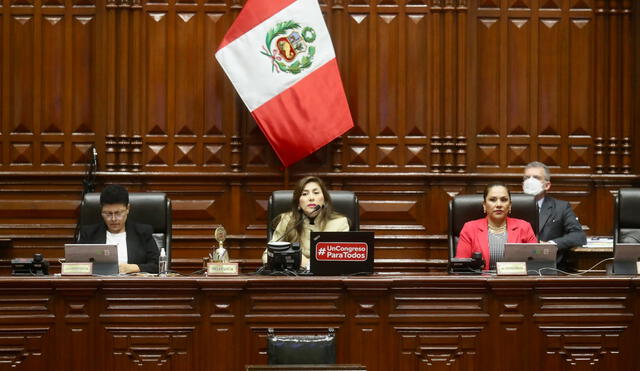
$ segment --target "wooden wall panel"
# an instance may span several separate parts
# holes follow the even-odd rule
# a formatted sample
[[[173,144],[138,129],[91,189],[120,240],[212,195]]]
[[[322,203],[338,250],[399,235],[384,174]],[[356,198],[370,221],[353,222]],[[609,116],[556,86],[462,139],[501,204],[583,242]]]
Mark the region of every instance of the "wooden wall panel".
[[[96,63],[95,53],[96,21],[96,4],[88,3],[81,9],[65,8],[63,4],[52,2],[46,12],[39,12],[40,4],[13,3],[3,9],[4,20],[9,20],[6,29],[8,38],[3,41],[4,56],[2,60],[5,76],[10,76],[3,83],[3,108],[2,113],[3,149],[0,162],[5,170],[31,171],[35,169],[55,171],[82,167],[86,161],[85,152],[94,138],[92,132],[95,125]]]
[[[42,92],[42,134],[61,134],[65,132],[64,105],[55,103],[64,101],[65,79],[65,74],[57,71],[64,71],[65,59],[65,29],[64,24],[69,21],[61,16],[45,16],[42,23],[43,31],[43,40],[42,63],[44,73],[41,80]],[[62,149],[63,143],[51,143],[43,145],[52,156],[48,158],[43,158],[43,163],[49,163],[63,165],[64,156],[60,157],[56,150]],[[70,80],[86,84],[90,82],[89,75],[82,78]],[[92,44],[87,44],[80,47],[80,51],[90,52]],[[88,91],[84,90],[83,95],[87,95]],[[85,63],[85,68],[91,65]]]
[[[173,62],[174,54],[169,55],[167,50],[170,46],[167,27],[169,21],[168,14],[164,11],[155,11],[144,14],[144,32],[147,36],[145,65],[147,70],[146,75],[146,90],[147,102],[145,102],[146,112],[145,126],[143,131],[146,136],[166,138],[173,133],[170,124],[169,112],[174,108],[173,102],[170,102],[169,79],[173,75],[169,70],[169,64]],[[144,152],[148,156],[143,163],[148,166],[165,166],[171,163],[171,150],[164,145],[154,145],[153,148],[148,148]]]

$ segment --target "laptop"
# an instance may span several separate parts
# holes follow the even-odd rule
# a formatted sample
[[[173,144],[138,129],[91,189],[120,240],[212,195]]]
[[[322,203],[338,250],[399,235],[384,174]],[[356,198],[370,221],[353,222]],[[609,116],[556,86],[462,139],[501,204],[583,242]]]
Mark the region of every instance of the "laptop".
[[[613,274],[633,275],[638,274],[637,265],[638,260],[640,257],[640,244],[636,243],[616,243],[614,247],[614,253]]]
[[[117,275],[119,272],[117,246],[112,244],[65,244],[65,262],[93,262],[93,275]]]
[[[350,231],[346,232],[311,232],[310,257],[310,271],[315,275],[360,275],[373,273],[374,253],[374,232]]]
[[[505,243],[504,248],[504,255],[501,261],[512,262],[526,262],[527,268],[529,274],[538,274],[557,275],[556,264],[557,247],[555,244],[543,243]],[[531,271],[536,271],[535,273]]]

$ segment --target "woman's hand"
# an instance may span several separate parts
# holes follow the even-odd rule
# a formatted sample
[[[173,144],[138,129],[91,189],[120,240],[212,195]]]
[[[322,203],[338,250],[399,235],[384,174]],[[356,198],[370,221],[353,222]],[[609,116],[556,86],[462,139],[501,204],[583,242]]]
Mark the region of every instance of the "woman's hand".
[[[310,267],[310,259],[309,259],[303,255],[301,255],[301,266],[299,266],[303,269],[309,269]]]

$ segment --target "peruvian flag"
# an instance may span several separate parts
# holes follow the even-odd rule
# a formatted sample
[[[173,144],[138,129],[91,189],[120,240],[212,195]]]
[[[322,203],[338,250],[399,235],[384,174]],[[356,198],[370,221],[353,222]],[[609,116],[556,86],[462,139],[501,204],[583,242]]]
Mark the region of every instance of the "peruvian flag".
[[[215,56],[285,167],[309,155],[353,127],[353,122],[341,80],[332,43],[317,0],[247,0],[246,4],[224,37]]]

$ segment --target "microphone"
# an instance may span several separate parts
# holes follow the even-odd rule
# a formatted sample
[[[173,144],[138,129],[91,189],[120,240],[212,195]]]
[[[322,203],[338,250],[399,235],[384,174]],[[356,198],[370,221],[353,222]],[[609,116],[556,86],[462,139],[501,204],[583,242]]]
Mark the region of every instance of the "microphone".
[[[310,214],[312,214],[318,211],[323,208],[324,208],[324,205],[319,205],[317,204],[311,212]],[[302,213],[302,210],[301,211]]]
[[[92,151],[91,166],[95,169],[97,170],[98,166],[98,155],[95,146],[92,146]]]
[[[286,229],[282,236],[281,236],[276,240],[272,242],[279,242],[293,230],[297,228],[304,220],[304,218],[300,218],[294,225],[289,228]],[[312,213],[316,212],[324,207],[324,205],[316,205],[313,210]],[[302,210],[298,211],[302,213]]]

